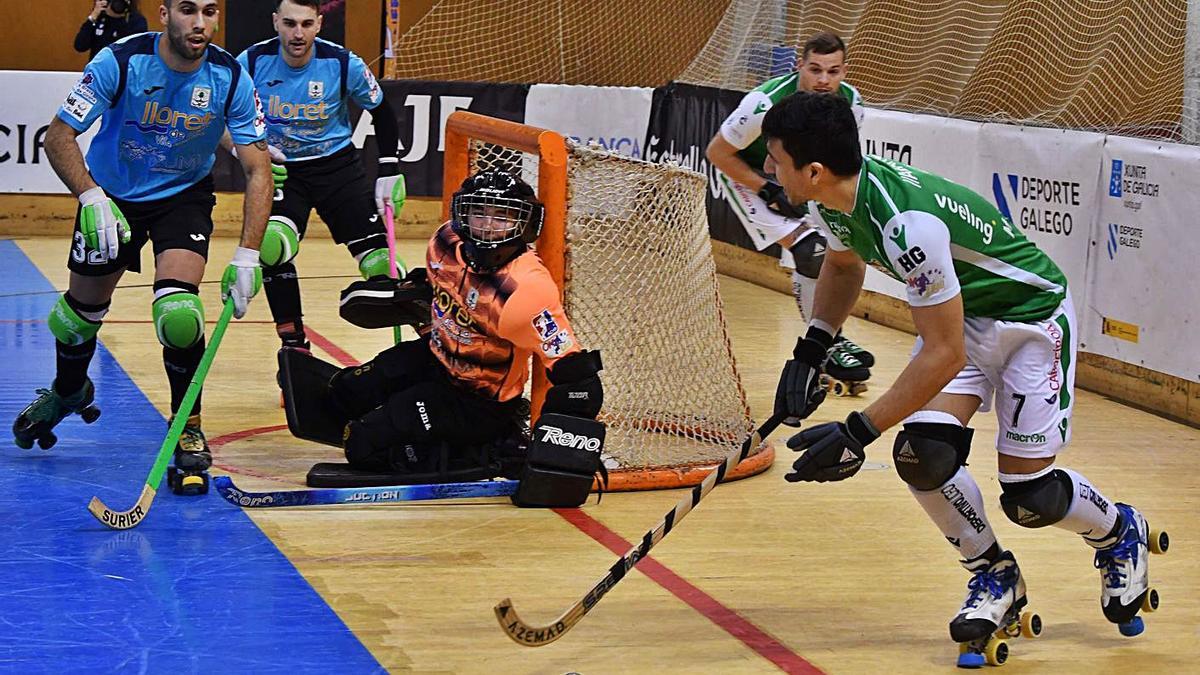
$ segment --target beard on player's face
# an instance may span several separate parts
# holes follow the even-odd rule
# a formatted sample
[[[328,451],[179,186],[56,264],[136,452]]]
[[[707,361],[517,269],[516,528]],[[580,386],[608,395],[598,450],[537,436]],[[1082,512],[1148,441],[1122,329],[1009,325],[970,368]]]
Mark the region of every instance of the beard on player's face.
[[[203,27],[198,27],[187,29],[178,26],[168,21],[168,37],[171,48],[179,57],[188,60],[198,60],[203,56],[212,38],[211,34],[206,35]]]

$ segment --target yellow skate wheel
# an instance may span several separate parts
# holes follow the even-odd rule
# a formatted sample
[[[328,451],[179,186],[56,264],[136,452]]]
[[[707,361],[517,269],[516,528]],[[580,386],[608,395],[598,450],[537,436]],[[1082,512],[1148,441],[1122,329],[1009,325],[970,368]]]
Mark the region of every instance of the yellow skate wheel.
[[[1006,640],[991,640],[983,651],[987,664],[994,666],[1001,666],[1008,660],[1009,650]]]
[[[1148,613],[1156,611],[1159,606],[1159,596],[1156,589],[1150,588],[1143,599],[1142,606],[1142,611]]]
[[[964,654],[968,652],[970,648],[968,643],[959,643],[959,655]]]
[[[1043,628],[1043,623],[1040,616],[1036,613],[1032,612],[1024,612],[1020,618],[1020,635],[1027,639],[1031,639],[1041,635]]]
[[[1169,536],[1165,531],[1155,530],[1151,530],[1149,536],[1149,548],[1152,554],[1162,554],[1166,553],[1169,547]]]
[[[849,395],[849,391],[845,383],[837,380],[833,380],[831,389],[834,396],[841,397]]]

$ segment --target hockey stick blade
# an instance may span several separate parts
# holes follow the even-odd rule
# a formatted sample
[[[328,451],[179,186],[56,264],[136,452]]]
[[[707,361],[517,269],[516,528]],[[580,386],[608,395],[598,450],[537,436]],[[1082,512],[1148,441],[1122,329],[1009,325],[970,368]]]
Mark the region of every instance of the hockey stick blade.
[[[250,492],[237,488],[229,476],[216,476],[213,480],[215,488],[226,501],[237,506],[249,508],[272,507],[319,506],[343,504],[352,505],[450,499],[507,496],[515,494],[518,482],[510,480],[352,488],[335,488],[262,492]]]
[[[108,507],[96,496],[89,501],[88,509],[97,520],[113,529],[129,529],[136,526],[147,516],[171,457],[185,426],[188,415],[193,408],[226,329],[234,313],[234,304],[232,298],[226,302],[201,359],[159,450],[139,498],[133,507],[125,511],[116,511]]]
[[[763,438],[770,435],[782,420],[784,416],[772,416],[746,438],[739,450],[730,454],[697,485],[666,514],[653,529],[646,532],[640,543],[618,558],[605,575],[584,596],[565,611],[552,623],[540,626],[531,625],[521,619],[509,598],[505,598],[494,607],[495,616],[502,629],[516,643],[531,647],[540,647],[556,641],[572,628],[660,541],[708,494],[719,481],[748,455],[751,449],[760,446]]]

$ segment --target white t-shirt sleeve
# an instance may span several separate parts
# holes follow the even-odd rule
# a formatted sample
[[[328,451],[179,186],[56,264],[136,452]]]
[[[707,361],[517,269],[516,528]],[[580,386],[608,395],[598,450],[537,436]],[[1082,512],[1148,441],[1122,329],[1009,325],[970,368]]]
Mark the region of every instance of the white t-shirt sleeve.
[[[902,277],[906,285],[907,301],[910,306],[917,307],[937,305],[952,298],[960,293],[960,284],[953,267],[949,230],[946,224],[935,215],[921,211],[905,211],[889,220],[884,229],[883,244],[891,265]]]
[[[773,105],[771,99],[764,93],[760,91],[752,91],[743,98],[737,107],[721,125],[720,130],[721,136],[734,147],[740,150],[749,146],[760,137],[763,118]]]

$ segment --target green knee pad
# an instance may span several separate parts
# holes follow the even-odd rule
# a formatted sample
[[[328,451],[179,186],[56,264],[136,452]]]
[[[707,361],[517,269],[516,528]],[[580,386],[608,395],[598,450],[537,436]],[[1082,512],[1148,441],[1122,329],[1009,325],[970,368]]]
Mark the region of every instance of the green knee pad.
[[[152,307],[152,314],[158,339],[163,346],[174,349],[186,349],[196,344],[204,336],[204,310],[200,299],[196,294],[185,292],[177,292],[162,296],[155,300]]]
[[[292,220],[279,216],[272,216],[268,222],[262,241],[260,249],[260,262],[263,267],[273,267],[290,262],[298,252],[300,241],[298,230]]]
[[[375,276],[390,276],[389,254],[387,249],[373,249],[364,254],[359,260],[358,266],[363,279],[368,279]],[[400,279],[406,276],[406,270],[401,260],[397,256],[397,274]]]
[[[59,342],[73,346],[80,345],[96,336],[102,323],[90,321],[79,315],[67,302],[65,296],[61,296],[51,311],[47,320],[48,326],[51,332]]]

